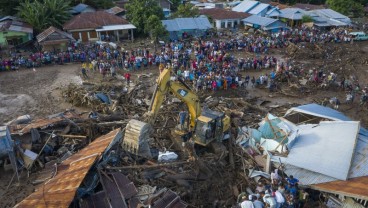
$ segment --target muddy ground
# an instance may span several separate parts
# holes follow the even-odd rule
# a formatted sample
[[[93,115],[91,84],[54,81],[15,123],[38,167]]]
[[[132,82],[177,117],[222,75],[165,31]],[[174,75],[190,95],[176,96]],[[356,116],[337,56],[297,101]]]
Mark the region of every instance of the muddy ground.
[[[29,69],[21,69],[17,71],[5,72],[0,72],[0,124],[7,122],[21,115],[28,114],[34,118],[38,118],[63,111],[69,108],[75,108],[69,103],[65,102],[61,94],[61,90],[67,85],[71,83],[82,84],[82,80],[80,76],[80,65],[76,64],[68,64],[64,65],[46,66],[35,70]],[[328,44],[320,52],[321,56],[312,56],[314,49],[299,49],[300,51],[292,55],[294,64],[310,69],[321,67],[330,69],[340,75],[348,76],[353,75],[357,77],[361,85],[364,86],[368,83],[368,64],[365,60],[368,52],[368,42],[360,42],[362,43],[346,44]],[[312,88],[305,93],[301,93],[297,90],[289,89],[286,82],[282,84],[283,90],[278,92],[270,92],[266,89],[253,88],[248,86],[247,89],[222,91],[217,92],[212,96],[233,97],[244,97],[248,99],[258,98],[258,100],[269,101],[264,105],[269,106],[281,105],[285,107],[276,112],[281,116],[286,111],[288,106],[316,102],[321,102],[325,97],[329,97],[337,96],[343,102],[345,98],[345,91],[335,88],[321,89],[316,86],[308,86]],[[30,179],[23,178],[20,184],[13,185],[7,190],[8,184],[12,176],[12,172],[0,169],[0,207],[10,207],[21,200],[33,191],[35,187],[29,183]],[[358,97],[352,105],[342,105],[339,110],[356,120],[360,120],[366,128],[368,125],[368,117],[364,116],[367,112],[366,107],[359,106]],[[89,82],[112,83],[119,84],[120,80],[102,79],[101,75],[97,73],[89,72],[90,77]],[[158,69],[153,67],[148,69],[142,70],[134,73],[132,80],[136,79],[138,75],[150,73],[158,75]],[[285,50],[272,50],[271,54],[283,59],[288,57]],[[260,71],[249,71],[243,73],[252,76],[258,76],[262,73],[269,73],[270,69]],[[242,53],[237,53],[236,56],[246,56]],[[90,109],[78,109],[82,111],[87,111]],[[124,74],[123,69],[118,73]],[[260,114],[260,118],[264,116]]]

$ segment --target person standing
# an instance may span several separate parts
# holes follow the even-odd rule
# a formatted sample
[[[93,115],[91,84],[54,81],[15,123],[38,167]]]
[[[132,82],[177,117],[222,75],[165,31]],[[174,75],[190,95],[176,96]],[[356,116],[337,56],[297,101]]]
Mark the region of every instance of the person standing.
[[[243,196],[242,198],[243,200],[241,204],[240,203],[241,207],[242,208],[254,208],[254,206],[252,201],[252,197],[250,194],[249,199],[248,201],[246,196]]]
[[[258,200],[260,199],[256,196],[253,196],[254,200],[253,202],[254,208],[264,208],[264,203]]]
[[[130,73],[126,72],[128,73],[125,73],[124,77],[125,77],[128,87],[129,85],[131,76]]]
[[[180,110],[179,117],[180,126],[181,130],[184,130],[184,127],[187,116],[187,112],[183,110],[181,112]]]
[[[83,69],[81,69],[83,77],[87,79],[88,79],[88,76],[86,72],[87,65],[84,61],[81,68]]]

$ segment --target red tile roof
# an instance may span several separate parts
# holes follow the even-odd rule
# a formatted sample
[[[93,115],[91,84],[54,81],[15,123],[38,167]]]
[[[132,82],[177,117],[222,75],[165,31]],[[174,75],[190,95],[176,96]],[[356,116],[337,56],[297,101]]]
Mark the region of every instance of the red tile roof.
[[[321,5],[307,4],[298,3],[294,5],[293,6],[293,7],[302,9],[307,11],[312,10],[321,9],[325,9],[326,7],[325,5]]]
[[[226,10],[224,9],[214,8],[212,9],[206,9],[200,10],[200,14],[203,15],[209,16],[213,19],[217,20],[230,19],[242,19],[246,18],[250,16],[250,14],[242,12],[238,12]]]
[[[89,29],[95,29],[103,26],[112,25],[119,25],[130,24],[127,20],[105,11],[95,11],[97,12],[92,12],[82,13],[74,17],[63,25],[63,29],[66,30]]]

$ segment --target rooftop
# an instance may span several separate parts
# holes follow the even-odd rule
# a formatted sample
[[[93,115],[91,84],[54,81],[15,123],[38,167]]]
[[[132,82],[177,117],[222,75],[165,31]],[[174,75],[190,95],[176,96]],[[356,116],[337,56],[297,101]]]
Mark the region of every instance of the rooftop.
[[[52,26],[45,30],[36,37],[38,42],[41,42],[45,40],[51,35],[54,33],[57,33],[59,38],[70,39],[70,40],[74,40],[74,38],[69,34],[56,28]]]
[[[127,20],[105,11],[98,11],[94,12],[82,13],[74,17],[63,25],[63,29],[65,30],[86,29],[95,29],[103,26],[112,25],[119,25],[130,24]]]
[[[250,16],[249,14],[242,12],[238,12],[226,10],[224,9],[215,8],[211,9],[206,9],[200,10],[200,14],[204,15],[209,16],[213,19],[217,20],[230,19],[243,19]]]
[[[240,12],[247,12],[253,8],[257,5],[261,3],[257,1],[252,1],[248,0],[250,1],[244,1],[239,4],[233,8],[232,9],[233,11]]]

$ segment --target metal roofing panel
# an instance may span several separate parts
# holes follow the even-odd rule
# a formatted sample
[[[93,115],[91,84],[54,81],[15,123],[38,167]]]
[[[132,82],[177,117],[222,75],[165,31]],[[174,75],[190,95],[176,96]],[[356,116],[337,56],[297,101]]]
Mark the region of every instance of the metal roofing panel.
[[[317,9],[319,10],[314,10],[314,11],[324,14],[324,15],[334,19],[347,19],[348,17],[331,9]]]
[[[136,29],[136,27],[132,24],[125,24],[123,25],[113,25],[103,26],[102,28],[96,29],[97,33],[99,31],[108,31],[123,30],[132,29]]]
[[[244,1],[239,4],[233,8],[232,9],[233,11],[242,12],[248,12],[250,10],[260,2],[256,1],[253,1],[248,0]]]
[[[162,23],[165,27],[167,31],[180,31],[180,29],[176,22],[177,21],[171,20],[163,20],[161,21]]]
[[[266,26],[274,22],[278,21],[279,20],[265,17],[263,17],[255,15],[253,15],[249,17],[242,20],[243,22],[252,24],[256,24],[262,26]]]
[[[193,19],[197,25],[198,30],[199,29],[203,29],[204,30],[212,28],[212,26],[208,19],[206,18],[195,18]]]
[[[294,112],[298,112],[307,114],[315,116],[329,119],[337,121],[351,121],[351,119],[340,112],[335,110],[328,107],[326,107],[313,103],[312,104],[308,104],[299,106],[298,107],[294,107],[288,110],[285,115],[286,116]]]
[[[116,129],[105,135],[98,138],[80,151],[70,157],[59,165],[57,169],[57,173],[54,178],[53,178],[48,181],[41,187],[14,207],[36,208],[53,207],[68,207],[74,198],[77,188],[78,188],[91,167],[100,156],[110,147],[116,142],[121,139],[121,134],[120,129]]]
[[[359,122],[351,121],[324,121],[326,122],[321,122],[317,125],[312,124],[304,125],[299,125],[299,136],[295,141],[293,146],[291,147],[290,152],[286,159],[286,163],[319,173],[342,180],[346,180],[348,176],[359,131]]]
[[[255,7],[249,11],[248,12],[248,13],[253,14],[258,14],[269,7],[271,5],[267,4],[261,3],[259,4]]]
[[[301,20],[303,16],[307,14],[306,11],[302,10],[303,9],[293,8],[286,8],[279,11],[281,12],[280,17],[281,17],[289,19],[297,20]]]

